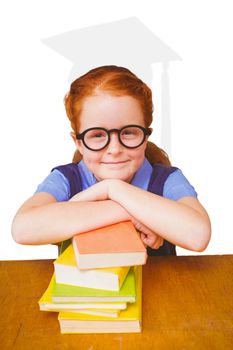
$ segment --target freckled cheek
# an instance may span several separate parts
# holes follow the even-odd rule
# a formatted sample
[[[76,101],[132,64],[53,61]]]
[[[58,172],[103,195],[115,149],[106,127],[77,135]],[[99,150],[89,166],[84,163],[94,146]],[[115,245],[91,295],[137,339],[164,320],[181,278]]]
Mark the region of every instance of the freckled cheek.
[[[98,152],[89,152],[91,153],[87,152],[89,153],[83,154],[83,160],[84,160],[86,164],[97,164],[101,161],[102,157],[102,155]]]
[[[131,150],[131,152],[130,157],[135,160],[139,160],[144,158],[145,154],[145,153],[144,149],[134,149],[136,150]]]

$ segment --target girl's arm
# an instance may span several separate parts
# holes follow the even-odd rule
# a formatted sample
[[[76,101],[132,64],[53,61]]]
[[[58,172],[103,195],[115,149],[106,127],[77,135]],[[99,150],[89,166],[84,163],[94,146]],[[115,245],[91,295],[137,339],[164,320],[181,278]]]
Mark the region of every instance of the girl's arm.
[[[202,251],[207,247],[211,234],[211,227],[209,218],[205,210],[197,199],[193,197],[184,197],[177,201],[171,200],[146,191],[119,180],[113,180],[114,182],[109,187],[109,198],[115,201],[125,208],[127,211],[141,223],[168,241],[174,244],[184,248],[196,251]]]
[[[55,198],[49,193],[42,192],[36,194],[25,202],[15,215],[12,225],[12,236],[17,243],[24,244],[40,244],[57,243],[70,238],[75,234],[122,221],[130,220],[130,216],[122,206],[115,202],[110,200],[96,201],[79,201],[57,202]]]
[[[73,200],[77,199],[86,200],[100,200],[109,199],[114,201],[121,205],[134,219],[137,223],[137,229],[142,228],[142,232],[146,226],[149,229],[147,235],[152,237],[153,232],[170,242],[181,247],[191,250],[198,251],[203,251],[206,247],[210,239],[211,231],[211,227],[209,218],[205,210],[197,199],[193,197],[185,197],[177,201],[171,200],[154,194],[117,179],[104,180],[84,191],[79,195],[73,197]]]

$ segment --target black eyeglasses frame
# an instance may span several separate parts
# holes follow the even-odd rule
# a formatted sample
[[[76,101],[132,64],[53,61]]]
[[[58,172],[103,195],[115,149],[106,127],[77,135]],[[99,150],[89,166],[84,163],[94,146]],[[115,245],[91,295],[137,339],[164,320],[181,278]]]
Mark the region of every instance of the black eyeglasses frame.
[[[77,133],[76,136],[77,140],[81,140],[87,149],[91,150],[92,151],[99,151],[107,147],[110,142],[110,135],[112,132],[116,132],[118,135],[118,139],[121,145],[122,145],[127,148],[132,149],[140,147],[144,142],[147,136],[151,135],[152,131],[152,129],[150,128],[146,128],[139,125],[135,125],[133,124],[131,125],[127,125],[125,126],[120,129],[112,129],[108,130],[105,128],[99,127],[95,127],[89,128],[85,130],[81,133]],[[143,140],[142,141],[139,145],[135,146],[126,146],[122,141],[120,137],[120,134],[125,128],[136,127],[142,130],[144,134]],[[88,146],[85,142],[84,137],[85,139],[85,134],[92,130],[104,130],[107,134],[108,136],[108,140],[106,144],[102,147],[98,149],[93,149]]]

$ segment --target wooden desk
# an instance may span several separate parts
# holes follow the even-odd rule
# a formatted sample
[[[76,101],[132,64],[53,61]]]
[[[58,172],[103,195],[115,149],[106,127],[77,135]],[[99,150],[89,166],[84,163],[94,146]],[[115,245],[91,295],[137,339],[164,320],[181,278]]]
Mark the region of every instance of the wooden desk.
[[[2,350],[11,349],[35,350],[60,349],[104,350],[125,349],[167,349],[224,350],[233,349],[233,255],[216,256],[158,257],[149,258],[148,262],[143,269],[143,331],[139,334],[119,334],[61,335],[56,313],[39,312],[38,301],[47,286],[53,271],[52,260],[28,261],[16,261],[0,262],[0,304],[1,308],[0,325],[0,345]]]

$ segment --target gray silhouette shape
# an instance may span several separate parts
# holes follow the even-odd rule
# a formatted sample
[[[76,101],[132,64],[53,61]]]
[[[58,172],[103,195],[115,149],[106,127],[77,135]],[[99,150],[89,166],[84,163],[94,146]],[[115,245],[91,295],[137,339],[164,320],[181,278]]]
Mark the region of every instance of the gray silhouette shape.
[[[131,17],[124,19],[75,30],[64,33],[48,38],[42,40],[43,43],[60,54],[73,63],[69,78],[69,82],[71,82],[81,75],[93,68],[104,65],[115,65],[124,66],[130,69],[149,85],[151,85],[153,77],[152,64],[157,63],[162,63],[163,68],[161,82],[162,86],[161,117],[161,146],[169,155],[171,148],[171,132],[170,111],[168,66],[170,61],[181,60],[180,56],[157,37],[136,17]]]

